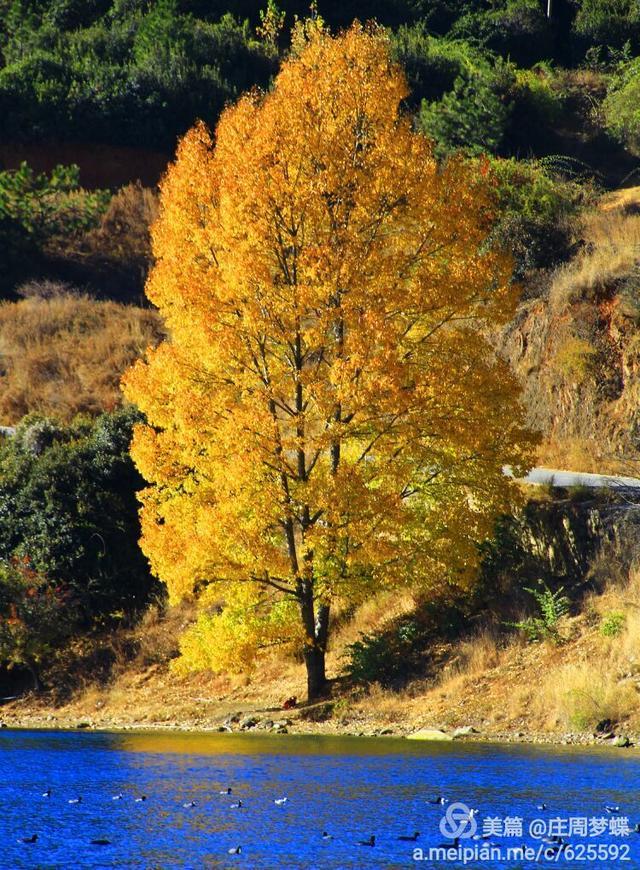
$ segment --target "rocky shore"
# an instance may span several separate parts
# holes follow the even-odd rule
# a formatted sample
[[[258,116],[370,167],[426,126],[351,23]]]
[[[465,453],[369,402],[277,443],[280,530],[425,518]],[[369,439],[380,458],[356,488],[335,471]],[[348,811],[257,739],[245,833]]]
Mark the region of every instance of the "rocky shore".
[[[112,717],[108,715],[78,716],[63,710],[29,706],[23,703],[12,702],[0,709],[0,728],[115,731],[182,731],[247,734],[350,736],[373,738],[396,738],[426,742],[487,742],[492,743],[585,746],[594,746],[624,750],[640,749],[640,734],[629,733],[622,729],[603,729],[595,733],[484,729],[473,725],[463,725],[453,728],[426,727],[416,728],[397,722],[391,723],[369,717],[342,717],[333,715],[334,701],[302,706],[289,710],[240,710],[202,717],[177,718],[160,721],[143,716]]]

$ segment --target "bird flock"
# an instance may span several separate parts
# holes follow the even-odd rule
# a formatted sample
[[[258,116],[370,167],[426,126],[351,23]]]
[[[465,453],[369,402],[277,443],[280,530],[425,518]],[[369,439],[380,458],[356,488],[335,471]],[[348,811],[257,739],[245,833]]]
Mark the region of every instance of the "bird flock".
[[[556,850],[559,856],[565,848],[569,845],[565,839],[559,836],[543,837],[541,841]],[[127,797],[124,793],[120,792],[110,798],[115,802],[130,800],[135,803],[144,803],[149,799],[145,793]],[[18,838],[17,842],[26,845],[34,845],[41,841],[38,832]],[[355,841],[354,846],[374,848],[377,844],[376,834],[372,834],[366,839]],[[96,837],[87,841],[90,846],[105,847],[112,845],[112,841],[105,837]],[[402,842],[417,842],[421,834],[417,830],[410,834],[400,834],[395,839]],[[443,807],[450,801],[442,795],[436,795],[425,802],[429,805]],[[460,837],[454,837],[446,843],[442,844],[440,848],[461,849]],[[609,815],[618,815],[621,811],[620,806],[604,803],[603,808]],[[273,799],[273,804],[278,807],[286,807],[290,802],[287,795]],[[486,845],[495,846],[488,834],[474,834],[472,840],[484,840]],[[247,808],[241,799],[237,799],[228,805],[231,810],[241,810]],[[231,787],[227,787],[218,791],[220,797],[231,798],[235,796]],[[67,805],[80,805],[83,801],[82,795],[66,798]],[[241,843],[227,849],[229,855],[241,855],[243,850]],[[193,799],[182,803],[182,809],[189,810],[198,807],[198,802]],[[324,829],[319,837],[326,842],[334,840],[334,835]],[[54,789],[48,788],[40,795],[44,799],[52,799]],[[537,811],[545,811],[549,808],[546,803],[540,803],[536,805]],[[471,808],[469,812],[469,820],[473,819],[479,810]],[[640,824],[636,824],[630,831],[640,834]]]
[[[38,832],[18,838],[17,842],[26,845],[34,845],[41,841]],[[112,845],[112,841],[105,837],[96,837],[88,840],[88,845],[104,847]],[[373,848],[376,844],[376,834],[371,834],[368,839],[356,841],[355,845]],[[397,836],[397,841],[412,842],[417,841],[420,834],[417,830],[410,834]],[[286,807],[290,802],[287,796],[273,799],[273,805],[280,807]],[[67,805],[80,805],[83,801],[82,795],[77,795],[66,799]],[[228,855],[242,855],[242,844],[228,848]],[[198,802],[193,799],[182,803],[182,808],[188,810],[198,807]],[[245,809],[245,805],[240,798],[229,804],[229,809]],[[218,791],[220,797],[232,797],[234,792],[230,786]],[[144,803],[149,799],[145,793],[132,797],[133,803]],[[321,833],[320,839],[326,842],[334,840],[334,836],[326,830]],[[127,799],[124,793],[119,792],[111,797],[111,801],[118,802]],[[50,787],[40,795],[44,799],[51,799],[54,793]],[[444,805],[447,801],[443,798],[439,797],[427,802]]]

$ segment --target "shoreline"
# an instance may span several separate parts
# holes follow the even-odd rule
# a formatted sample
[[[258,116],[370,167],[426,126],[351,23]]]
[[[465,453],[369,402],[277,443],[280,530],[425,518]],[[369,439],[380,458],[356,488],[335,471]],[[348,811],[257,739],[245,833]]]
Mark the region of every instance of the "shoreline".
[[[475,743],[505,745],[587,746],[625,751],[640,750],[640,735],[631,732],[605,734],[526,731],[521,729],[505,731],[481,730],[473,728],[441,729],[436,726],[410,730],[399,723],[369,723],[369,727],[355,728],[346,723],[309,721],[299,715],[307,709],[303,707],[279,712],[281,716],[275,723],[270,719],[261,718],[263,711],[243,711],[243,718],[236,722],[179,720],[165,722],[141,719],[92,718],[60,715],[53,709],[19,712],[13,707],[9,709],[0,706],[0,729],[19,731],[27,730],[77,732],[81,731],[111,733],[144,732],[195,734],[231,734],[236,735],[376,738],[433,744]],[[418,736],[420,731],[430,732],[431,736]]]

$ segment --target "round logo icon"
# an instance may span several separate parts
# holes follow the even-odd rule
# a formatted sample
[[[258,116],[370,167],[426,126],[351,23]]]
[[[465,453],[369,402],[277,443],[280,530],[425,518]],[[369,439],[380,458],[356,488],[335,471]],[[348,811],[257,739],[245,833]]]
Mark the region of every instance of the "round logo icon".
[[[448,806],[445,814],[441,820],[439,825],[441,834],[449,839],[462,838],[470,838],[477,832],[477,823],[474,817],[474,814],[467,805],[461,802],[454,802]]]

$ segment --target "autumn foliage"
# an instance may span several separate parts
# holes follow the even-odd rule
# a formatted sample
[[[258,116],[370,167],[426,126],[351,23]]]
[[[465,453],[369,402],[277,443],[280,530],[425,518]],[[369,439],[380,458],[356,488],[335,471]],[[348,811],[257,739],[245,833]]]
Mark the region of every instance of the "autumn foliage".
[[[445,584],[471,582],[479,541],[489,533],[495,515],[508,507],[513,487],[501,467],[526,463],[530,440],[523,428],[516,383],[487,340],[485,327],[505,322],[516,305],[508,259],[485,244],[492,220],[489,172],[452,158],[444,167],[435,162],[431,145],[400,112],[407,89],[403,74],[390,58],[385,34],[356,25],[337,38],[310,22],[298,29],[294,50],[268,94],[251,93],[223,113],[214,138],[201,123],[186,135],[162,184],[161,211],[152,235],[157,261],[147,284],[147,296],[159,308],[171,336],[126,375],[125,394],[143,410],[149,423],[136,427],[132,456],[149,484],[142,494],[143,549],[174,600],[199,591],[205,603],[225,603],[204,616],[214,665],[224,666],[216,649],[246,664],[257,645],[289,639],[304,652],[311,697],[322,690],[331,605],[354,605],[384,586],[402,584],[426,593]]]

